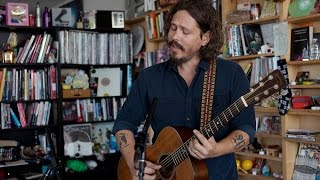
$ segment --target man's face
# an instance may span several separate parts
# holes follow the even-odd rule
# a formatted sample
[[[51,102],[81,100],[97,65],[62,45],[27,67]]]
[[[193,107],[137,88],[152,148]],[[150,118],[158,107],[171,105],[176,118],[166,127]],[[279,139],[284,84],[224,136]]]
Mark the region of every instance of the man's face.
[[[180,64],[188,61],[194,58],[199,58],[199,49],[207,44],[208,40],[208,34],[203,35],[201,39],[200,33],[201,31],[196,21],[191,17],[187,11],[183,10],[177,12],[173,17],[171,23],[170,29],[168,35],[168,41],[170,54],[171,58],[175,63]]]

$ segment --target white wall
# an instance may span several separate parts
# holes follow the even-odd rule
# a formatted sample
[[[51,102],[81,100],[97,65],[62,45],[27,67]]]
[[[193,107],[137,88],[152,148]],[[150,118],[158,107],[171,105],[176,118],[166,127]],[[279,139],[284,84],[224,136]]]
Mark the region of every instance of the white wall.
[[[125,10],[125,0],[83,0],[83,9],[86,10]]]

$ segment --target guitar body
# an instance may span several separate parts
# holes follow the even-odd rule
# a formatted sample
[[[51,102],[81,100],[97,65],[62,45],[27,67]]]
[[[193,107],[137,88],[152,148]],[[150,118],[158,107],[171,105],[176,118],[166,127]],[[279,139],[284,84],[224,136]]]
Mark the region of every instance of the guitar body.
[[[146,149],[146,160],[159,165],[159,162],[172,153],[186,141],[194,135],[191,130],[186,128],[180,127],[165,127],[160,133],[154,145],[148,146]],[[176,167],[161,168],[157,173],[157,179],[166,180],[204,180],[208,179],[207,167],[204,161],[193,158],[190,154],[190,156],[184,160]],[[118,165],[118,180],[127,180],[132,179],[131,173],[129,168],[124,158],[122,156]]]

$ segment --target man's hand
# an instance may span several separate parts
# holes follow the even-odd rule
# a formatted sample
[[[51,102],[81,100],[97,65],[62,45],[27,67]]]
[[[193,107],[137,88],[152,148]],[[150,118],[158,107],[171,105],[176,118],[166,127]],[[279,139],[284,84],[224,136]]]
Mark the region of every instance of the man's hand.
[[[220,154],[218,146],[218,144],[215,140],[213,136],[208,139],[204,136],[197,130],[193,130],[193,132],[197,138],[193,140],[189,143],[188,149],[190,154],[194,157],[198,159],[205,159],[219,156]]]
[[[146,164],[145,164],[143,180],[152,180],[156,179],[156,173],[161,167],[160,165],[154,164],[148,161],[145,161]],[[139,166],[140,161],[137,161],[134,166],[136,167],[132,168],[131,169],[132,179],[135,180],[139,180]]]

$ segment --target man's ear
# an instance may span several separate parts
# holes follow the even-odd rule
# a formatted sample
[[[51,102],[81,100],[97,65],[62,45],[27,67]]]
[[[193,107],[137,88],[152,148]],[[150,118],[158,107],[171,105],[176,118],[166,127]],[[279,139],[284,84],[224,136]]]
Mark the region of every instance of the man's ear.
[[[210,38],[210,32],[208,31],[202,35],[202,43],[201,44],[202,46],[206,46],[210,40],[211,36]]]

